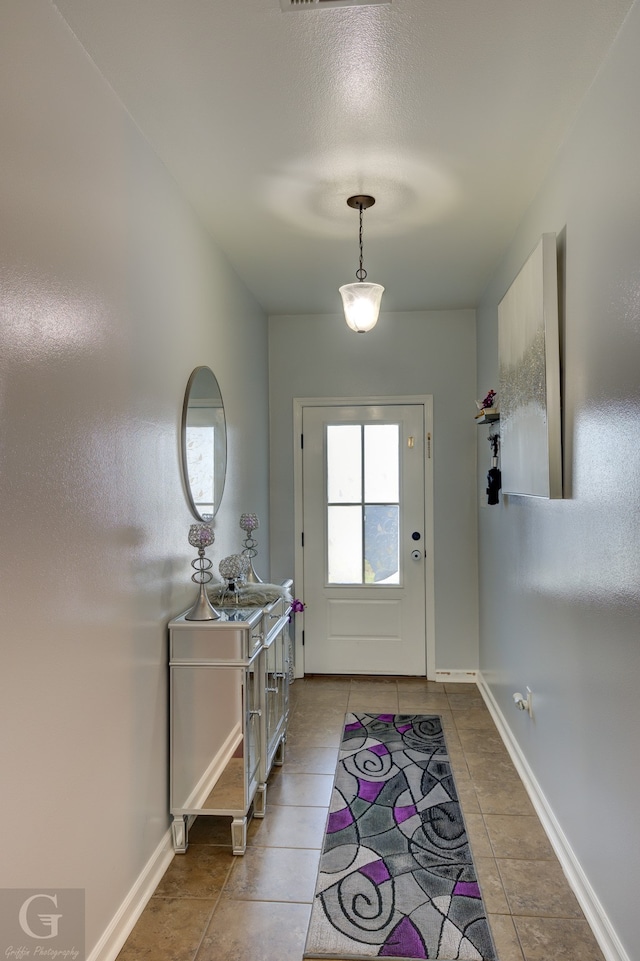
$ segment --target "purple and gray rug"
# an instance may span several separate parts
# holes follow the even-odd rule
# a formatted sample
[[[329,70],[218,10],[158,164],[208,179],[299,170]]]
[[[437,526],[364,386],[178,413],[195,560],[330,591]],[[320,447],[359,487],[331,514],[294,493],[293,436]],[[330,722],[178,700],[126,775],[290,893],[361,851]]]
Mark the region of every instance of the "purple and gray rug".
[[[451,770],[440,716],[426,715],[347,714],[305,952],[305,958],[373,959],[432,959],[436,961],[493,961],[497,958],[488,925]]]

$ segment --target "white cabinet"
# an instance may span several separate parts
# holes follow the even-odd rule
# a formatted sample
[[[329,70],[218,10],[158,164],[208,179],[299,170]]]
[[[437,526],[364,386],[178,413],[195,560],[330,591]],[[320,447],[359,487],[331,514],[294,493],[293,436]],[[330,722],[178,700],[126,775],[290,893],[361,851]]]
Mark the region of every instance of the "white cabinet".
[[[179,852],[187,851],[189,826],[196,815],[230,816],[233,853],[245,853],[247,817],[253,804],[253,817],[265,816],[267,780],[273,764],[282,763],[288,716],[289,651],[289,602],[282,597],[263,607],[224,607],[215,621],[189,621],[182,615],[170,621],[170,800],[174,849]]]

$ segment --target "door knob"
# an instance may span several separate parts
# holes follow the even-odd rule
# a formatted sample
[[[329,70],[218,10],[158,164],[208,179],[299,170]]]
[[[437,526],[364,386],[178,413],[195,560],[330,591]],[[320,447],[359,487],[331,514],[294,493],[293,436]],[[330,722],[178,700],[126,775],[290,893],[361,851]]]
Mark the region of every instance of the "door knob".
[[[416,561],[421,559],[422,555],[421,551],[416,549],[411,552],[411,555],[412,559]]]

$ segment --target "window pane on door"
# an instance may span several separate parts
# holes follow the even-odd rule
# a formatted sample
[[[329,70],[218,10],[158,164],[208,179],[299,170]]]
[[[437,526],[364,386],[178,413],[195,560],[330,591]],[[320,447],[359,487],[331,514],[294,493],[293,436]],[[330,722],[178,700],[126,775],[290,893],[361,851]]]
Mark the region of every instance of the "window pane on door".
[[[327,499],[329,503],[357,503],[362,501],[362,472],[361,425],[327,425]]]
[[[365,541],[365,566],[364,577],[366,583],[399,583],[399,505],[366,505],[365,510],[364,537]]]
[[[361,584],[363,579],[362,544],[362,508],[358,506],[338,506],[328,505],[328,582],[334,584]]]
[[[365,467],[364,472],[365,502],[397,503],[399,499],[399,424],[375,424],[365,426],[364,433]]]
[[[327,424],[326,440],[328,561],[327,584],[400,584],[399,551],[400,424]]]

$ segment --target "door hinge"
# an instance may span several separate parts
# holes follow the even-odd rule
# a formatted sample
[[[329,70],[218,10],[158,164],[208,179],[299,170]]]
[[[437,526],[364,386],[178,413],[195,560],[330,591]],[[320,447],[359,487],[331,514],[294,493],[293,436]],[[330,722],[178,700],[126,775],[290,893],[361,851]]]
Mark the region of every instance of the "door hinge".
[[[304,532],[302,532],[301,535],[301,547],[304,548]]]
[[[302,634],[302,645],[304,648],[305,644],[305,632],[303,629]]]
[[[300,436],[300,444],[302,450],[304,446],[304,436],[302,433]]]
[[[427,434],[427,458],[431,460],[431,434],[429,431]]]

